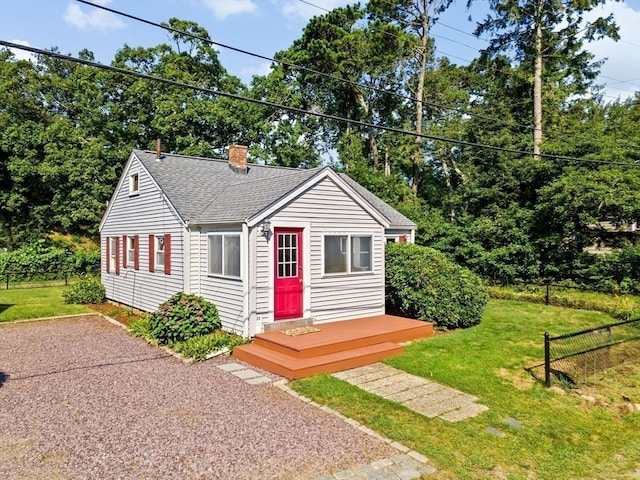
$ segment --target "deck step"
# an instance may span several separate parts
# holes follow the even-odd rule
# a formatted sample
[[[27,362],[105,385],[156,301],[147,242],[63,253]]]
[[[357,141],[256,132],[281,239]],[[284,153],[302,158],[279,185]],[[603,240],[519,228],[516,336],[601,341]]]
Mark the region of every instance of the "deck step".
[[[386,342],[400,343],[420,338],[433,337],[433,324],[425,322],[412,320],[397,317],[387,316],[380,322],[372,323],[370,318],[366,318],[341,322],[323,323],[312,325],[321,331],[297,336],[288,336],[281,332],[267,332],[255,335],[253,343],[298,359],[310,358]]]
[[[250,364],[285,377],[291,380],[301,378],[320,373],[330,373],[374,363],[403,352],[404,348],[397,344],[390,342],[383,342],[375,344],[363,346],[316,356],[309,358],[295,358],[289,355],[255,343],[234,347],[233,356]]]

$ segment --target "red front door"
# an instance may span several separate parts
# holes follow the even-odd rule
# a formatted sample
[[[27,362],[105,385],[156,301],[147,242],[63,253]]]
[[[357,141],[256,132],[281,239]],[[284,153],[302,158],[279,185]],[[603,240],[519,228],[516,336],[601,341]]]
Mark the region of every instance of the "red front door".
[[[274,283],[275,287],[274,312],[275,320],[301,317],[303,312],[303,296],[302,229],[290,228],[274,228],[274,240],[275,276]]]

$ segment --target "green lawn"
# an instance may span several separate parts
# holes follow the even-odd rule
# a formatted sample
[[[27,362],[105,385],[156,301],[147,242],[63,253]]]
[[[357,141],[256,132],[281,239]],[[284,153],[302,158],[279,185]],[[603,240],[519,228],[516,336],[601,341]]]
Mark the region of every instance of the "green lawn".
[[[429,457],[439,469],[436,479],[471,479],[488,478],[511,479],[608,479],[623,478],[640,467],[640,413],[623,414],[615,404],[590,404],[574,394],[562,395],[546,389],[532,379],[525,369],[543,361],[543,333],[560,334],[614,321],[607,314],[501,300],[491,300],[481,325],[410,344],[403,355],[391,359],[386,363],[411,373],[434,380],[479,397],[479,402],[488,406],[490,410],[474,418],[457,423],[450,423],[438,418],[430,419],[329,376],[319,376],[294,382],[292,386],[300,393],[312,398]],[[506,425],[503,420],[510,417],[517,419],[524,427],[518,430]],[[501,439],[485,431],[490,426],[502,430],[506,435]],[[637,380],[628,386],[637,395]]]
[[[31,288],[0,290],[0,322],[24,319],[38,318],[70,314],[87,313],[92,311],[81,305],[65,304],[62,294],[69,287],[59,286],[53,287]]]

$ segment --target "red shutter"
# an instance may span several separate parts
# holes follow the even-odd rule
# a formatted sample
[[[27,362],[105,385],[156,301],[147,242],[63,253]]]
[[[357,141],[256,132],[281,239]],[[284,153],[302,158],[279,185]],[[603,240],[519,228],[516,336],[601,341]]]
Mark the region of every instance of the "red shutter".
[[[128,252],[128,245],[127,236],[123,234],[122,239],[122,249],[123,253],[122,260],[122,264],[123,268],[127,268]]]
[[[405,243],[407,242],[407,238],[406,235],[400,235],[398,241],[399,239],[399,243]]]
[[[110,273],[110,237],[106,237],[106,272],[109,273]]]
[[[139,270],[139,235],[135,235],[134,238],[134,268],[135,270]]]
[[[115,271],[116,275],[120,275],[120,239],[119,237],[115,237]]]
[[[149,270],[150,272],[154,272],[155,268],[154,255],[154,247],[155,237],[152,233],[148,236],[149,242]]]
[[[171,274],[171,234],[164,234],[164,271],[167,275]]]

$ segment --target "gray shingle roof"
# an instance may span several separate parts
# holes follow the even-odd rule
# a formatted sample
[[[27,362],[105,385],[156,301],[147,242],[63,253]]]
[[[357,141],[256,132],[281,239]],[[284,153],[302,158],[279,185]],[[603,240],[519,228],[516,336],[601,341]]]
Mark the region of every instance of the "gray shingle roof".
[[[307,181],[329,167],[323,167],[306,170],[250,164],[248,174],[238,173],[231,168],[226,159],[216,159],[168,154],[163,154],[161,159],[157,161],[155,152],[138,150],[134,150],[134,154],[142,163],[166,195],[184,221],[198,224],[211,223],[230,223],[241,222],[258,214]],[[415,227],[412,222],[342,173],[340,177],[377,211],[391,223],[391,227]]]

